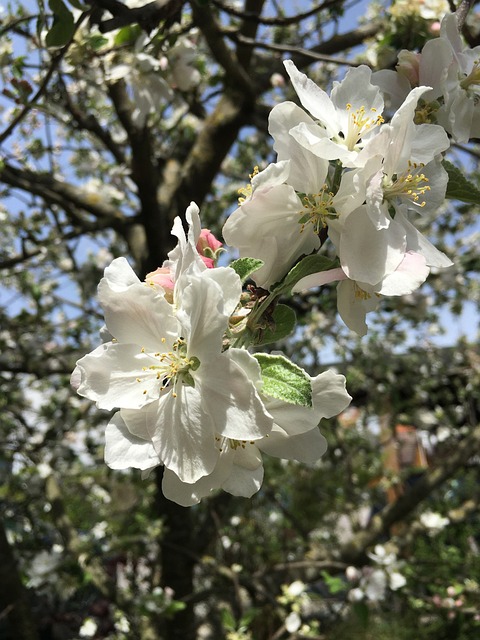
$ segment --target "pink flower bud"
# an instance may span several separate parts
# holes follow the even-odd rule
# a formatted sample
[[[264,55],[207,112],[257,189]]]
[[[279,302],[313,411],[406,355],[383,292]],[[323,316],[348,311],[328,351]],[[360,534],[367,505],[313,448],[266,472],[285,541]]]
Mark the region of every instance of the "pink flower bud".
[[[171,270],[167,267],[159,267],[154,271],[147,274],[145,281],[149,284],[153,284],[160,285],[166,291],[173,291],[174,287],[174,283],[172,279]]]
[[[205,255],[205,249],[208,248],[214,253],[221,247],[222,247],[222,243],[218,240],[215,237],[210,231],[209,229],[202,229],[197,243],[196,247],[200,255]]]

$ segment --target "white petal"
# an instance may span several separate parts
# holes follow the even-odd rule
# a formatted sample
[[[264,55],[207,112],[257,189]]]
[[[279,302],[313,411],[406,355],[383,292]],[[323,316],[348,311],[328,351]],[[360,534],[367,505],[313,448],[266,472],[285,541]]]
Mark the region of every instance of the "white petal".
[[[232,469],[234,456],[232,450],[226,448],[225,453],[221,454],[213,471],[208,475],[201,478],[194,483],[188,483],[182,482],[174,472],[165,467],[162,483],[162,490],[166,498],[186,507],[199,503],[202,498],[207,496],[213,491],[221,488],[222,484],[227,480],[231,473]]]
[[[109,287],[105,279],[99,283],[98,297],[104,311],[105,319],[108,330],[119,342],[134,343],[144,347],[148,351],[158,351],[161,347],[163,338],[167,340],[167,344],[171,344],[178,335],[177,321],[173,313],[172,306],[167,302],[159,289],[142,283],[132,285],[124,291],[116,292]]]
[[[204,409],[208,412],[218,434],[237,440],[255,440],[262,437],[271,430],[273,421],[264,406],[256,389],[256,384],[259,377],[258,363],[246,350],[230,349],[211,362],[207,370],[194,372],[195,383],[202,396],[202,402]],[[244,371],[250,368],[255,368],[254,378],[249,377]],[[201,372],[201,377],[196,374]]]
[[[347,277],[342,268],[334,268],[326,271],[315,273],[300,279],[292,289],[292,292],[295,293],[303,291],[339,280],[345,280]]]
[[[380,299],[374,294],[365,293],[367,297],[361,296],[357,296],[356,283],[350,280],[345,280],[340,282],[337,288],[337,305],[338,311],[342,319],[348,327],[360,336],[364,336],[367,332],[367,326],[365,320],[367,313],[376,309]]]
[[[159,401],[144,411],[121,411],[128,429],[134,433],[152,433],[152,442],[160,460],[184,482],[193,483],[212,472],[218,459],[219,452],[216,447],[211,418],[202,410],[200,395],[196,389],[179,383],[174,386],[176,397],[170,392],[161,397]]]
[[[240,279],[234,270],[228,267],[221,267],[213,269],[208,269],[198,274],[190,274],[189,270],[182,275],[176,286],[177,317],[183,329],[181,333],[187,342],[188,354],[196,357],[204,364],[221,353],[223,336],[227,326],[229,317],[234,310],[239,300],[242,288]]]
[[[406,245],[406,235],[403,227],[393,220],[387,229],[376,229],[369,216],[366,207],[362,206],[351,213],[345,222],[344,229],[341,235],[339,252],[342,269],[350,279],[375,285],[395,270],[404,257]]]
[[[309,115],[295,104],[291,102],[283,102],[273,107],[269,117],[269,133],[274,139],[274,149],[277,153],[278,161],[290,160],[290,167],[288,182],[295,190],[304,193],[318,193],[323,186],[328,170],[328,162],[319,158],[311,153],[296,141],[289,133],[292,128],[301,122],[317,126]]]
[[[157,466],[160,462],[153,446],[151,442],[145,440],[137,437],[131,434],[125,424],[119,411],[113,417],[107,426],[105,436],[105,451],[104,455],[106,464],[113,469],[125,469],[131,467],[145,470]]]
[[[104,278],[109,287],[114,291],[119,292],[124,291],[131,285],[140,283],[139,279],[127,261],[124,257],[119,257],[112,261],[112,262],[104,271]]]
[[[161,381],[156,379],[156,374],[148,367],[158,364],[158,360],[141,352],[138,345],[129,345],[114,343],[107,343],[100,346],[77,362],[74,381],[78,384],[77,389],[78,394],[97,402],[97,406],[102,409],[126,408],[139,409],[159,397]],[[80,373],[80,383],[77,382]]]
[[[263,479],[264,472],[263,465],[261,465],[255,470],[248,469],[234,464],[230,476],[222,485],[223,490],[235,496],[239,496],[249,498],[256,493],[260,489]]]
[[[427,278],[430,270],[424,257],[418,253],[408,252],[396,270],[382,281],[381,286],[378,290],[378,293],[388,296],[403,295],[408,295],[418,288]]]
[[[317,85],[304,74],[299,71],[291,60],[285,60],[284,65],[302,105],[306,109],[327,128],[329,135],[333,135],[338,132],[337,117],[336,111],[329,96]]]
[[[327,441],[317,428],[313,428],[306,432],[292,436],[288,436],[288,434],[275,430],[268,437],[263,439],[256,444],[263,452],[276,457],[291,460],[295,460],[307,464],[312,464],[318,461],[327,449]]]

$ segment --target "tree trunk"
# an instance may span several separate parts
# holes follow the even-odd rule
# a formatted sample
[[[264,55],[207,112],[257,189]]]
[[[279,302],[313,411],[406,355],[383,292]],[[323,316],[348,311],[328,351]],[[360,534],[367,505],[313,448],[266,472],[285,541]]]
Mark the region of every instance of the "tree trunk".
[[[0,520],[0,619],[2,626],[6,620],[6,638],[14,640],[39,640],[37,627],[33,618],[27,592],[21,581],[13,551],[7,540],[6,533],[2,522]]]

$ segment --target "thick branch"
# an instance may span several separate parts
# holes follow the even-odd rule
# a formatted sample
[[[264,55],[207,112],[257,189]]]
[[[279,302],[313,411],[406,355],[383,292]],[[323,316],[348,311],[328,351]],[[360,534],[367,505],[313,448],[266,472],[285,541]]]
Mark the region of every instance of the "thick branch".
[[[194,23],[201,30],[205,38],[214,58],[225,71],[225,83],[242,91],[251,96],[253,91],[253,87],[251,79],[245,68],[241,66],[233,53],[226,45],[220,27],[215,19],[215,17],[207,4],[199,4],[197,0],[190,1]]]
[[[11,186],[41,197],[49,204],[55,204],[64,208],[75,207],[91,214],[107,223],[114,228],[123,225],[126,221],[125,217],[116,207],[104,202],[90,202],[84,190],[65,182],[58,180],[48,173],[39,173],[26,169],[21,169],[3,162],[0,168],[0,180]]]

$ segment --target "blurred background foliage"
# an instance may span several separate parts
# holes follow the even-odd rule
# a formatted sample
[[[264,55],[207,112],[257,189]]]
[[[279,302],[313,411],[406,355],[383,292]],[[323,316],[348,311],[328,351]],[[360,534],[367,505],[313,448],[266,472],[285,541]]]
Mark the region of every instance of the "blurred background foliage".
[[[161,470],[144,481],[137,472],[110,471],[103,462],[103,432],[110,416],[74,394],[68,381],[76,360],[98,344],[103,319],[94,295],[105,266],[116,256],[126,255],[141,276],[159,265],[172,245],[171,224],[193,199],[200,205],[203,224],[218,234],[254,166],[262,168],[275,158],[267,127],[269,110],[280,101],[296,99],[283,73],[282,58],[289,57],[325,90],[352,64],[366,63],[375,68],[392,67],[401,48],[418,49],[438,32],[438,19],[455,5],[436,0],[367,3],[363,0],[283,3],[268,0],[139,2],[138,0],[9,2],[0,15],[1,143],[0,346],[0,496],[0,640],[62,640],[84,638],[119,640],[264,640],[303,639],[475,640],[480,634],[479,409],[480,356],[478,348],[479,264],[477,206],[451,202],[422,224],[425,234],[456,263],[450,270],[431,275],[426,285],[409,297],[384,300],[361,341],[345,328],[336,314],[335,290],[326,288],[292,299],[299,325],[293,336],[275,346],[314,374],[331,365],[346,375],[353,405],[342,415],[319,425],[330,446],[314,468],[274,459],[265,460],[264,488],[250,500],[219,494],[188,510],[166,501],[160,493]],[[453,146],[449,157],[478,185],[479,145]],[[473,2],[462,34],[471,47],[480,44],[480,12]]]

